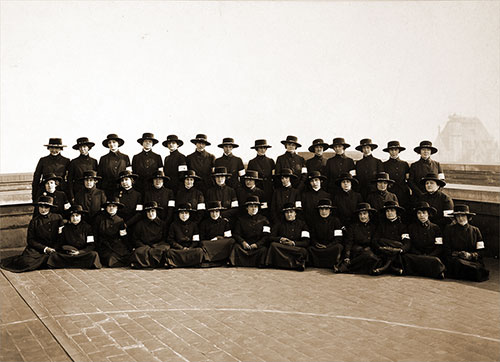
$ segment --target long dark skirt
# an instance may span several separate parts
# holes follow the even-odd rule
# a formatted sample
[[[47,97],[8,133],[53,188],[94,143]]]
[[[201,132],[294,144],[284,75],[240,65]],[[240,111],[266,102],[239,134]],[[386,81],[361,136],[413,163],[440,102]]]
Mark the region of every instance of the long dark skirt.
[[[339,265],[341,255],[343,250],[342,244],[338,243],[331,243],[325,248],[318,248],[314,246],[310,246],[308,249],[309,255],[309,262],[312,266],[320,268],[331,268],[335,265]]]
[[[421,255],[413,254],[409,253],[402,256],[404,270],[407,275],[412,275],[442,279],[445,267],[441,260],[435,256],[425,255]]]
[[[306,248],[292,246],[281,244],[277,242],[273,242],[270,246],[268,252],[266,260],[266,265],[284,269],[304,270],[308,254]]]
[[[47,254],[41,253],[35,249],[28,246],[24,250],[21,255],[13,256],[5,259],[1,261],[0,267],[6,270],[13,272],[24,272],[39,269],[46,267],[46,263],[49,257]]]
[[[249,267],[261,267],[265,266],[265,262],[267,253],[267,247],[262,246],[256,249],[246,250],[239,244],[235,244],[230,254],[229,261],[230,265],[234,266]]]
[[[403,268],[402,258],[400,253],[396,253],[389,251],[385,251],[380,248],[378,255],[381,261],[377,267],[383,270],[381,272],[388,272],[393,270],[394,268],[399,269],[405,272]],[[404,246],[401,242],[394,240],[379,240],[380,246],[385,246],[395,248],[401,248]]]
[[[150,246],[146,245],[136,248],[131,255],[130,260],[130,265],[134,268],[152,268],[161,267],[165,262],[167,250],[171,249],[169,244],[162,242],[161,243],[157,243]]]
[[[64,253],[57,252],[50,254],[48,259],[47,264],[50,268],[81,268],[98,269],[102,267],[98,253],[95,251],[89,250],[91,251],[80,251],[80,254],[76,255],[71,255]]]
[[[375,267],[380,263],[380,258],[372,251],[370,247],[353,246],[351,253],[351,260],[350,264],[347,269],[347,272],[357,274],[370,274]]]
[[[229,257],[235,241],[233,238],[220,238],[216,240],[205,240],[201,241],[201,243],[204,255],[204,262],[214,263],[215,262],[225,262]]]
[[[489,270],[486,269],[482,261],[470,261],[462,259],[458,257],[449,257],[447,261],[447,266],[446,277],[456,279],[475,281],[480,282],[485,281],[489,279]]]
[[[203,250],[199,246],[194,248],[184,249],[179,250],[175,249],[169,249],[167,252],[166,266],[173,268],[176,267],[191,267],[198,266],[202,263],[203,257]]]
[[[111,267],[125,267],[129,266],[130,262],[130,256],[131,254],[127,246],[124,242],[120,240],[116,240],[99,246],[99,250],[98,251],[101,262],[104,266]]]

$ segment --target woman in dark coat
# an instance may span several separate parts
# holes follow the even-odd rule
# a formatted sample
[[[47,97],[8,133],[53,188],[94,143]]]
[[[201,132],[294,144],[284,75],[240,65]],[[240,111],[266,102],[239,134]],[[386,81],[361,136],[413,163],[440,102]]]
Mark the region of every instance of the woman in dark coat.
[[[447,267],[446,276],[451,278],[469,280],[480,282],[489,279],[489,270],[486,269],[483,262],[484,242],[480,230],[476,227],[469,224],[470,218],[475,214],[469,211],[469,206],[460,204],[455,206],[452,214],[455,219],[456,223],[447,227],[444,232],[444,238],[445,262]]]
[[[453,200],[441,190],[447,184],[443,179],[439,179],[438,175],[431,173],[429,173],[420,180],[420,184],[425,188],[426,192],[421,195],[419,201],[427,203],[436,210],[436,213],[429,219],[434,223],[438,225],[442,231],[451,221],[450,216],[453,210]]]
[[[259,214],[260,201],[257,196],[250,196],[245,203],[247,213],[239,217],[236,222],[233,234],[236,242],[231,252],[229,260],[230,265],[234,266],[253,267],[261,267],[265,266],[265,260],[267,253],[268,238],[270,234],[271,230],[268,219]]]
[[[343,173],[336,181],[336,185],[341,189],[334,195],[334,203],[337,208],[337,214],[342,223],[342,225],[346,227],[352,222],[356,222],[355,211],[358,205],[358,204],[362,202],[362,198],[360,193],[353,191],[353,184],[357,184],[359,182],[349,173]]]
[[[70,215],[69,222],[64,225],[60,238],[60,245],[55,253],[50,254],[47,263],[50,268],[87,268],[98,269],[102,267],[98,253],[94,250],[95,246],[92,228],[89,224],[82,220],[82,215],[88,213],[79,205],[73,205],[68,211]]]
[[[157,209],[158,216],[161,220],[165,221],[167,228],[172,223],[175,209],[175,196],[172,190],[164,186],[169,181],[169,177],[164,175],[164,171],[158,170],[153,176],[150,180],[152,187],[148,188],[145,194],[144,201],[145,203],[155,201],[160,208]]]
[[[203,180],[198,176],[194,170],[189,170],[182,173],[181,179],[182,179],[181,183],[177,192],[176,199],[176,205],[185,204],[189,203],[191,205],[192,209],[190,213],[190,219],[198,224],[202,220],[205,214],[206,208],[205,202],[205,198],[202,192],[198,188],[198,184]]]
[[[45,175],[42,181],[42,186],[37,197],[44,196],[48,196],[52,197],[55,208],[52,209],[51,212],[60,214],[64,219],[66,215],[66,211],[71,207],[66,195],[65,192],[58,190],[57,188],[62,182],[62,177],[56,176],[53,172]],[[38,210],[39,209],[35,208],[34,213],[36,215],[38,214]]]
[[[274,225],[272,229],[271,237],[269,238],[270,244],[266,260],[266,265],[279,268],[288,269],[292,269],[300,271],[304,271],[308,255],[307,249],[310,242],[310,234],[307,225],[303,220],[297,219],[297,209],[293,203],[286,203],[282,210],[285,215],[285,221]]]
[[[329,193],[323,188],[323,186],[327,178],[318,171],[310,171],[307,177],[308,181],[308,185],[304,186],[304,191],[301,196],[301,201],[303,212],[304,217],[308,227],[312,228],[314,222],[318,219],[319,215],[316,208],[320,200],[325,199],[330,199],[331,197]]]
[[[151,201],[144,204],[143,217],[135,226],[131,239],[135,249],[132,252],[129,265],[133,268],[153,268],[162,266],[164,263],[165,253],[171,247],[167,242],[167,231],[165,222],[158,217],[158,212],[162,209],[155,201]]]
[[[315,267],[324,268],[332,268],[336,271],[344,248],[342,243],[343,239],[343,232],[341,222],[333,213],[334,207],[330,199],[320,199],[316,206],[318,216],[313,224],[311,231],[311,246],[308,248],[310,264]]]
[[[178,204],[177,217],[170,226],[168,234],[167,240],[170,245],[170,248],[167,253],[167,257],[166,266],[171,268],[178,267],[189,267],[200,266],[203,259],[203,251],[200,244],[200,237],[197,223],[191,219],[192,207],[190,203],[183,204]]]
[[[414,209],[418,220],[409,225],[408,229],[411,242],[411,247],[408,253],[403,255],[403,262],[405,273],[409,275],[416,275],[434,278],[443,279],[445,267],[440,258],[442,254],[442,249],[443,243],[442,234],[439,226],[429,221],[429,216],[434,214],[437,211],[426,202],[419,202]]]
[[[78,204],[82,206],[82,208],[88,212],[88,214],[84,215],[84,219],[92,226],[97,215],[101,210],[102,205],[107,202],[107,198],[103,190],[99,189],[96,185],[101,179],[94,170],[89,170],[83,172],[83,177],[79,182],[83,182],[84,188],[75,195],[75,204]]]
[[[27,238],[27,245],[22,254],[18,256],[13,256],[2,261],[1,268],[14,272],[24,272],[39,269],[45,267],[50,254],[55,253],[60,241],[59,236],[62,230],[64,224],[61,215],[50,212],[56,207],[53,203],[53,197],[41,195],[33,205],[38,208],[38,215],[34,216],[28,225]]]
[[[262,177],[262,188],[264,192],[265,196],[259,199],[263,205],[266,201],[270,205],[274,191],[272,178],[273,172],[275,168],[275,161],[265,155],[268,148],[270,148],[273,146],[268,145],[266,139],[259,139],[255,141],[254,146],[249,148],[256,150],[257,156],[248,162],[247,171],[252,170],[257,171],[259,176]],[[245,200],[243,200],[239,203],[243,204]]]
[[[292,171],[291,169],[285,168],[280,173],[276,174],[274,178],[277,185],[273,195],[273,199],[271,205],[271,221],[275,224],[284,221],[282,209],[286,203],[293,203],[297,208],[302,207],[300,191],[292,186],[293,182],[297,177]]]
[[[377,226],[373,220],[377,212],[369,203],[359,203],[354,213],[356,220],[347,228],[344,240],[345,248],[344,259],[337,272],[347,272],[359,274],[370,274],[379,263],[380,259],[374,252],[374,247],[373,238],[375,234]]]

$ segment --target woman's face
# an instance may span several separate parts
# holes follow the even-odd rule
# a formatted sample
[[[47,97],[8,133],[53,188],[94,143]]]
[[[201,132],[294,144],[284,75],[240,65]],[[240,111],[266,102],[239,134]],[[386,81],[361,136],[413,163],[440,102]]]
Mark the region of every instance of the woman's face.
[[[118,209],[117,205],[113,204],[110,204],[106,206],[106,210],[108,213],[108,214],[112,216],[116,214]]]
[[[368,211],[360,211],[358,215],[359,216],[359,220],[363,223],[366,223],[370,221],[370,215]]]
[[[179,219],[184,222],[185,221],[187,221],[189,219],[190,213],[187,211],[180,211],[179,214]]]
[[[163,187],[163,184],[164,182],[162,178],[154,178],[153,180],[153,184],[156,189],[159,189]]]
[[[288,221],[294,221],[296,218],[296,211],[294,210],[286,210],[285,213],[285,219]]]
[[[438,186],[436,182],[437,181],[431,180],[426,180],[425,185],[426,191],[431,193],[437,191],[439,187]]]
[[[154,220],[156,218],[157,214],[157,213],[156,209],[152,208],[154,209],[150,209],[146,211],[147,218],[150,220]]]
[[[397,211],[396,209],[388,208],[390,209],[386,209],[386,217],[388,220],[392,220],[397,217]]]
[[[45,188],[47,192],[51,193],[55,192],[57,184],[55,180],[48,180],[45,184]]]
[[[258,205],[250,204],[251,205],[247,205],[247,210],[248,214],[252,216],[257,214],[258,210]]]
[[[75,225],[79,224],[81,220],[81,214],[77,213],[72,213],[70,217],[70,222]]]
[[[319,208],[319,213],[322,218],[328,218],[331,212],[331,209],[329,208]]]
[[[38,205],[38,210],[41,215],[47,215],[50,211],[50,207],[46,206],[41,206],[43,205],[39,206]]]
[[[188,187],[188,189],[193,187],[194,185],[194,178],[188,177],[186,179],[185,177],[184,184],[187,189]]]
[[[81,145],[80,144],[79,149],[80,154],[85,156],[89,154],[89,146],[87,145]]]
[[[418,210],[417,213],[417,217],[420,222],[423,223],[427,222],[429,218],[429,215],[427,210]]]

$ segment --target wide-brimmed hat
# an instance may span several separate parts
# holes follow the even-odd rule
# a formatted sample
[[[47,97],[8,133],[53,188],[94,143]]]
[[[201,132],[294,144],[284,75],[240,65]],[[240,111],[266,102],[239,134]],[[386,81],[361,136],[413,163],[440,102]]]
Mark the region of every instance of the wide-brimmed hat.
[[[286,145],[286,143],[291,143],[295,144],[297,148],[301,147],[301,145],[302,144],[298,143],[298,138],[296,136],[288,135],[286,139],[280,142],[284,145]]]
[[[323,150],[327,150],[329,148],[329,144],[325,143],[323,139],[319,138],[314,140],[313,139],[312,145],[308,147],[308,149],[310,152],[314,152],[314,148],[317,146],[322,146],[323,148]]]
[[[221,201],[217,201],[217,200],[215,201],[208,201],[206,204],[206,209],[207,211],[218,210],[223,210],[225,209],[222,205]]]
[[[388,173],[384,172],[380,172],[375,175],[375,177],[370,181],[373,183],[379,182],[380,181],[384,181],[390,183],[394,183],[394,180],[390,179],[390,175]]]
[[[186,170],[188,171],[183,171],[180,175],[180,179],[192,178],[196,181],[197,180],[201,180],[201,177],[197,176],[195,171],[193,170]]]
[[[177,210],[177,212],[183,211],[187,211],[191,212],[193,211],[191,203],[187,202],[186,203],[182,203],[178,205]]]
[[[364,202],[362,203],[358,203],[355,211],[354,212],[354,213],[358,213],[362,211],[367,211],[371,213],[377,213],[377,210],[371,207],[372,206],[368,203]]]
[[[252,170],[246,170],[245,175],[242,176],[241,179],[249,179],[259,181],[257,180],[262,180],[262,178],[259,178],[259,176],[258,171]]]
[[[75,205],[73,205],[67,210],[70,215],[74,213],[80,214],[80,215],[84,214],[88,214],[88,211],[84,209],[83,208],[81,205],[77,204]]]
[[[453,212],[452,214],[451,212],[451,216],[459,215],[463,215],[472,216],[477,214],[470,212],[469,206],[465,204],[456,204],[458,205],[454,205]]]
[[[119,135],[115,134],[108,134],[105,140],[102,141],[102,145],[107,148],[108,148],[108,143],[110,140],[114,140],[118,142],[120,148],[124,144],[124,140],[117,136]]]
[[[290,168],[283,168],[280,173],[278,173],[273,176],[275,179],[279,179],[284,176],[285,177],[297,178],[297,177],[292,171]]]
[[[288,211],[289,210],[294,210],[296,211],[301,209],[295,205],[297,204],[290,202],[286,202],[288,203],[284,203],[284,204],[281,211],[284,212]]]
[[[379,210],[395,209],[399,214],[399,212],[403,212],[406,210],[402,207],[398,205],[400,204],[396,201],[391,200],[389,201],[385,201],[383,207]]]
[[[54,205],[54,201],[53,197],[45,195],[40,195],[42,196],[38,197],[37,202],[33,203],[34,206],[47,206],[53,208],[57,208],[57,205]]]
[[[138,143],[142,145],[143,141],[146,140],[151,140],[153,143],[153,145],[157,144],[159,141],[155,138],[153,133],[143,133],[142,137],[137,140]]]
[[[325,208],[334,209],[336,208],[333,204],[331,199],[326,198],[324,199],[320,199],[317,204],[316,208],[318,209]]]
[[[440,187],[444,187],[446,184],[445,180],[441,179],[439,179],[438,175],[434,173],[428,173],[428,174],[420,179],[420,183],[421,185],[425,185],[425,182],[429,180],[432,180],[436,182]]]
[[[254,141],[254,146],[250,147],[251,149],[264,148],[270,148],[273,146],[268,145],[266,139],[259,139]]]
[[[212,145],[210,144],[212,143],[208,142],[207,137],[205,134],[197,134],[195,138],[193,139],[191,139],[191,143],[195,144],[201,142],[201,143],[205,143],[208,146]]]
[[[329,147],[333,149],[335,145],[342,145],[344,148],[345,149],[349,148],[351,145],[345,142],[345,139],[341,137],[337,137],[339,138],[334,138],[331,145]]]
[[[134,179],[134,180],[138,178],[138,175],[133,173],[131,170],[126,170],[128,169],[121,171],[119,174],[119,178],[120,180],[126,177],[128,177]]]
[[[227,168],[224,166],[220,166],[218,167],[214,167],[211,174],[212,177],[221,176],[231,177],[231,174],[227,172]]]
[[[415,147],[414,150],[416,153],[420,154],[421,149],[423,148],[427,148],[431,150],[431,154],[437,153],[438,151],[439,150],[435,147],[433,147],[432,142],[427,140],[425,140],[420,142],[419,146]]]
[[[50,148],[48,147],[63,148],[67,146],[65,145],[63,145],[62,138],[49,138],[49,140],[48,144],[44,145],[45,147]]]
[[[423,201],[419,201],[421,202],[417,202],[417,203],[413,209],[415,213],[420,210],[427,210],[429,214],[430,215],[434,215],[438,212],[437,211],[434,207],[430,206],[427,202]]]
[[[399,141],[395,140],[393,141],[389,141],[387,147],[382,150],[385,152],[389,152],[391,148],[392,149],[399,149],[400,151],[401,152],[405,150],[406,148],[401,146]]]
[[[52,180],[56,181],[60,183],[63,180],[62,177],[58,176],[54,173],[49,173],[43,176],[42,182],[43,184],[50,180]]]
[[[109,205],[115,205],[119,208],[123,208],[124,206],[125,205],[120,202],[119,198],[116,197],[111,199],[106,201],[106,202],[102,204],[102,208],[104,209]]]
[[[378,148],[378,145],[373,143],[371,139],[370,138],[360,139],[360,144],[354,148],[362,153],[362,148],[365,146],[370,146],[372,150]]]
[[[148,201],[150,202],[145,202],[143,207],[143,211],[151,210],[152,209],[161,210],[164,208],[160,206],[159,206],[157,202],[155,201]]]
[[[94,142],[90,142],[88,138],[86,137],[81,137],[76,140],[76,144],[72,146],[73,149],[78,150],[80,146],[86,145],[91,149],[95,144]]]
[[[335,180],[335,184],[338,186],[340,186],[340,185],[343,180],[347,180],[351,181],[352,184],[358,184],[358,180],[355,178],[349,173],[343,173]]]
[[[159,169],[154,173],[150,179],[151,181],[157,178],[160,178],[166,181],[169,181],[170,179],[170,177],[166,176],[163,170]]]
[[[308,180],[315,179],[313,178],[318,178],[322,181],[324,181],[326,180],[326,176],[323,176],[320,171],[310,171],[307,175]]]
[[[82,178],[80,178],[80,180],[91,179],[100,180],[103,178],[99,176],[98,176],[96,171],[94,170],[86,170],[88,171],[84,171],[83,174]]]
[[[235,148],[239,147],[239,145],[235,143],[234,139],[229,137],[227,138],[223,138],[223,139],[222,143],[218,145],[219,148],[223,148],[225,146],[233,146],[233,148]]]
[[[180,147],[185,143],[183,141],[179,139],[177,135],[168,135],[166,140],[162,142],[162,144],[164,147],[168,147],[168,143],[171,142],[175,142],[179,145],[177,146]]]
[[[258,205],[260,206],[261,204],[258,196],[257,196],[251,195],[253,196],[248,196],[244,204],[244,206],[251,205]]]

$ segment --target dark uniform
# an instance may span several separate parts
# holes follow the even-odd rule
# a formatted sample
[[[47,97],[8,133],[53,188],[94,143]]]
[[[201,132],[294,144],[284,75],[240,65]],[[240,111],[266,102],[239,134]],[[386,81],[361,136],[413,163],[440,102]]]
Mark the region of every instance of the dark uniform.
[[[61,191],[65,191],[65,184],[67,169],[71,160],[59,154],[55,156],[50,155],[40,158],[33,175],[32,188],[32,199],[35,200],[37,199],[37,195],[41,194],[40,190],[43,190],[43,186],[41,180],[45,178],[47,174],[53,173],[57,176],[61,177],[61,183],[57,189]]]
[[[232,236],[229,220],[220,216],[215,220],[209,216],[200,222],[199,228],[202,248],[204,253],[204,264],[201,266],[214,266],[224,264],[228,259],[234,244],[236,240]],[[207,207],[208,211],[213,210],[222,210],[221,202],[208,202]]]
[[[49,196],[53,198],[55,207],[51,212],[54,213],[59,214],[64,218],[66,218],[66,210],[70,208],[71,205],[68,200],[66,194],[62,191],[60,191],[56,190],[56,191],[52,193],[45,191],[41,192],[38,196],[37,199],[41,196]],[[38,208],[34,208],[34,215],[38,215]]]
[[[94,223],[94,236],[98,253],[102,264],[109,267],[124,267],[129,265],[129,259],[130,255],[129,248],[125,239],[127,232],[124,220],[116,214],[112,216],[106,212],[101,213],[103,214],[98,214]],[[111,203],[123,207],[121,204],[115,201],[111,202],[108,201],[102,206],[106,209],[106,205]]]
[[[349,173],[355,175],[355,165],[353,160],[347,156],[345,154],[339,155],[337,154],[333,157],[327,160],[326,167],[325,175],[328,181],[328,185],[327,190],[330,194],[335,195],[343,190],[336,184],[336,180],[343,174]]]
[[[224,154],[215,160],[214,165],[216,167],[226,167],[227,171],[231,176],[226,182],[228,186],[229,186],[236,190],[240,187],[239,178],[245,174],[245,170],[243,162],[240,157],[234,156],[232,153],[228,155]],[[224,145],[231,145],[235,148],[239,146],[233,142],[235,141],[231,138],[224,138],[222,143],[217,146],[223,148]]]
[[[87,220],[89,224],[93,224],[93,222],[96,216],[100,211],[102,206],[107,200],[106,194],[95,186],[91,189],[85,188],[79,192],[75,196],[75,204],[82,206],[84,210],[87,210],[88,214],[82,216]]]
[[[318,203],[321,199],[331,199],[331,195],[322,188],[316,191],[309,187],[307,187],[307,191],[302,194],[301,199],[301,203],[306,223],[311,229],[319,217],[318,212],[316,208]]]
[[[118,214],[125,222],[128,228],[133,228],[134,224],[138,222],[141,218],[140,210],[141,211],[143,210],[143,206],[142,195],[132,187],[128,191],[122,188],[116,193],[114,198],[119,200],[124,206],[124,207],[118,210]]]
[[[80,156],[72,160],[71,161],[68,166],[68,172],[67,176],[68,182],[68,196],[71,201],[74,202],[74,199],[77,193],[81,191],[85,188],[82,181],[85,171],[97,171],[98,167],[98,163],[97,160],[89,156],[80,155]]]
[[[359,191],[364,199],[365,199],[371,191],[374,191],[374,188],[370,181],[374,178],[376,174],[383,171],[383,165],[381,160],[370,155],[364,157],[356,162],[356,177],[359,182]]]
[[[132,161],[132,166],[133,172],[137,174],[138,176],[137,180],[134,186],[137,190],[139,192],[144,195],[147,190],[151,188],[150,180],[155,173],[158,169],[163,167],[162,157],[152,151],[147,152],[144,150],[138,154],[134,155]]]
[[[262,179],[262,189],[264,190],[265,196],[260,200],[263,202],[267,202],[268,204],[271,202],[273,193],[273,183],[272,176],[275,169],[275,164],[274,160],[264,155],[257,155],[256,157],[249,161],[247,166],[247,170],[253,170],[258,172],[258,174]],[[271,146],[267,145],[267,141],[263,139],[255,141],[255,145],[250,148],[254,149],[262,147],[265,148],[270,148]]]
[[[297,177],[294,179],[292,179],[293,186],[300,191],[304,186],[305,177],[307,170],[304,158],[298,154],[289,152],[284,152],[286,153],[277,157],[276,164],[276,174],[281,173],[283,170],[288,169],[292,170],[292,173]]]
[[[293,203],[297,207],[302,207],[300,191],[296,189],[291,186],[286,188],[282,186],[274,191],[273,198],[271,205],[271,217],[273,224],[281,222],[283,219],[283,214],[281,210],[286,203]]]
[[[154,186],[145,192],[144,203],[149,202],[155,201],[162,209],[158,209],[158,214],[159,218],[165,221],[167,227],[171,224],[173,220],[176,203],[175,198],[173,191],[163,186],[158,189]]]
[[[407,177],[409,177],[409,166],[407,162],[399,159],[399,157],[395,159],[391,158],[383,163],[383,167],[384,171],[388,173],[390,177],[394,182],[391,187],[390,191],[395,194],[400,205],[406,208],[410,208],[410,193],[409,188],[407,182]]]
[[[180,185],[179,189],[176,196],[176,205],[185,204],[189,203],[193,209],[191,212],[190,218],[197,223],[204,217],[206,208],[205,202],[205,198],[202,192],[195,186],[189,189],[187,189],[184,185]],[[192,170],[189,170],[184,176],[192,178],[196,181],[200,179]]]
[[[356,209],[358,204],[362,202],[361,194],[352,190],[346,192],[342,190],[336,193],[334,197],[334,204],[337,208],[337,215],[341,221],[342,225],[346,226],[350,224],[353,220],[355,216],[354,213]]]
[[[186,156],[177,150],[176,150],[165,157],[164,164],[164,169],[165,175],[169,177],[168,187],[176,194],[177,190],[183,185],[179,181],[181,173],[187,171],[187,165]]]
[[[202,181],[198,187],[204,194],[208,188],[209,188],[213,185],[211,177],[212,168],[215,166],[215,156],[205,150],[201,152],[196,150],[191,154],[186,157],[187,166],[189,170],[193,170],[200,177]],[[195,139],[190,140],[194,144],[199,142],[204,143],[208,146],[211,144],[207,141],[206,135],[198,134]]]
[[[389,201],[393,201],[398,202],[398,198],[397,197],[394,193],[387,191],[388,190],[384,191],[376,190],[378,191],[373,191],[368,195],[366,200],[371,206],[377,210],[379,210],[383,207],[385,202]]]
[[[99,186],[106,194],[108,198],[112,198],[118,187],[119,180],[119,176],[120,172],[125,171],[130,165],[130,160],[128,155],[122,154],[119,150],[116,152],[110,152],[100,158],[98,168],[98,175],[102,177],[102,181]]]
[[[431,194],[431,193],[426,192],[420,196],[419,201],[423,202],[427,202],[430,206],[436,209],[436,214],[430,217],[430,220],[441,228],[441,230],[444,230],[445,226],[449,224],[452,220],[448,216],[453,209],[453,200],[447,195],[439,190]]]

